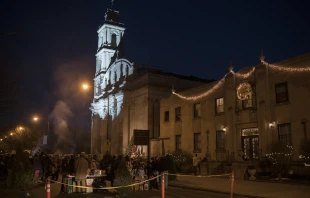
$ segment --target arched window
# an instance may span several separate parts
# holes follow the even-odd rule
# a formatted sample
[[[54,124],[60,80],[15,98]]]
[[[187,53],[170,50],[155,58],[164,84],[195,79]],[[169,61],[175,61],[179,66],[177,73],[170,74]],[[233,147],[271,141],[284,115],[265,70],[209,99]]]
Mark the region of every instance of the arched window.
[[[116,34],[112,34],[111,39],[111,46],[113,47],[117,47],[116,38]]]

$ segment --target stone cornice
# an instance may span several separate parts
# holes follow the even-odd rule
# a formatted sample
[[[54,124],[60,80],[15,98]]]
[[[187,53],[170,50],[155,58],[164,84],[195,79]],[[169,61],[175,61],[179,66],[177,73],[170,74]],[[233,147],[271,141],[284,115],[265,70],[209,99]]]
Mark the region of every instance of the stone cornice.
[[[126,28],[121,26],[114,25],[105,23],[106,24],[104,24],[99,28],[97,32],[98,34],[105,28],[110,28],[117,29],[121,31],[125,31]]]

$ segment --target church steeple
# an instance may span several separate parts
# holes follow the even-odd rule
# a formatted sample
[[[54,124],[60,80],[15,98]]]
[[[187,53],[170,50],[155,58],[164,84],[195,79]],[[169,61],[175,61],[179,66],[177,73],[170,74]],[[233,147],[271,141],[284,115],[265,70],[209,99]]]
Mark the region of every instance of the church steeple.
[[[96,57],[96,73],[102,72],[106,72],[113,59],[112,59],[119,46],[123,37],[125,29],[124,24],[119,22],[119,12],[113,9],[112,8],[114,0],[112,0],[111,8],[108,8],[105,14],[105,19],[104,23],[99,29],[97,32],[98,34],[98,47]]]

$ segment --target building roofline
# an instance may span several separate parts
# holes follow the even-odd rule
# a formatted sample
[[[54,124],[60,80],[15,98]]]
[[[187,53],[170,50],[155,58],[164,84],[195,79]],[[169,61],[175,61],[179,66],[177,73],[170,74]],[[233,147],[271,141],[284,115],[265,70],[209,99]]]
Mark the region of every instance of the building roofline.
[[[209,83],[214,81],[216,80],[210,79],[204,79],[193,76],[189,76],[177,74],[170,72],[166,72],[162,70],[149,67],[139,67],[135,69],[138,73],[141,72],[142,77],[145,74],[160,74],[158,75],[173,77],[182,79],[187,80],[195,81],[205,83]],[[144,73],[144,74],[142,73],[143,71]]]

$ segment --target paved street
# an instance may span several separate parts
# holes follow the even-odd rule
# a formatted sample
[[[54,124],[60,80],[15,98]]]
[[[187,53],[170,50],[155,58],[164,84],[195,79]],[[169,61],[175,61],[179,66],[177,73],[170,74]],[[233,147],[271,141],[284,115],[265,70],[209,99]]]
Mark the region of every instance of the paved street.
[[[166,189],[166,193],[165,197],[168,198],[189,198],[193,197],[198,198],[207,198],[205,197],[212,198],[227,198],[231,197],[227,194],[213,192],[203,191],[192,190],[181,188],[172,187],[167,190]],[[131,193],[126,197],[131,198],[161,198],[161,191],[157,190],[151,190],[153,191],[133,192]],[[91,194],[69,194],[71,195],[61,194],[55,197],[59,198],[73,197],[82,198],[103,198],[102,194],[98,193],[93,193]],[[250,198],[247,196],[234,196],[234,198]],[[105,196],[108,197],[110,196]]]
[[[207,191],[197,190],[192,190],[184,188],[170,187],[166,192],[166,198],[189,198],[193,197],[198,198],[206,198],[204,197],[213,198],[229,198],[228,194]],[[51,188],[51,198],[106,198],[110,198],[115,197],[112,192],[108,194],[102,193],[98,193],[76,194],[78,193],[69,194],[59,193],[59,188],[57,184],[53,184]],[[161,198],[161,190],[153,190],[151,191],[135,192],[131,192],[126,198]],[[46,197],[46,193],[43,186],[39,186],[30,192],[30,197],[38,198],[36,197],[42,197],[42,198]],[[22,197],[20,193],[14,193],[7,191],[0,190],[1,198],[18,198]],[[250,198],[247,196],[236,196],[235,194],[234,198]]]

